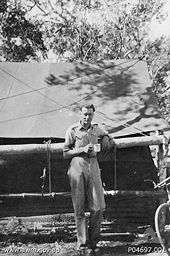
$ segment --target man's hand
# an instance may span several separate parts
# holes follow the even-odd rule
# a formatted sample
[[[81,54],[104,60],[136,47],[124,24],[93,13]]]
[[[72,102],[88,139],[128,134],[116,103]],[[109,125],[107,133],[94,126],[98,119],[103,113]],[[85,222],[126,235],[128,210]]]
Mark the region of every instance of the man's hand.
[[[84,147],[77,148],[71,149],[67,151],[64,151],[63,154],[64,158],[67,159],[72,158],[76,156],[87,155],[88,157],[92,157],[96,156],[96,153],[94,151],[94,146],[93,144],[89,144]]]
[[[96,152],[94,150],[94,145],[93,144],[89,144],[84,147],[84,151],[88,156],[89,157],[95,157],[96,156]]]
[[[89,144],[87,145],[83,148],[83,151],[88,154],[92,153],[94,151],[94,147],[93,144]]]

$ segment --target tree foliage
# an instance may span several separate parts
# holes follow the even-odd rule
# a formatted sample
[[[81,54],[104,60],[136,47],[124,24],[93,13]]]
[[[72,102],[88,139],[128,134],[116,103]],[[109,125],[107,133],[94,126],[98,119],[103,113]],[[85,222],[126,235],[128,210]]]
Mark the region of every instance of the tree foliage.
[[[150,36],[149,26],[153,18],[160,21],[165,18],[162,10],[165,0],[136,0],[132,1],[124,0],[109,0],[105,1],[99,0],[38,0],[17,0],[1,0],[0,7],[0,15],[1,23],[0,27],[1,35],[1,43],[0,48],[1,56],[1,60],[14,61],[46,61],[49,56],[49,52],[52,52],[55,57],[55,61],[63,60],[68,61],[75,61],[79,60],[94,61],[106,59],[106,60],[123,58],[145,60],[147,61],[149,72],[153,82],[153,93],[159,94],[159,100],[164,101],[164,108],[166,108],[166,102],[165,97],[168,97],[166,92],[158,93],[159,89],[163,85],[159,76],[159,71],[162,77],[166,73],[162,71],[169,60],[169,56],[170,48],[167,40],[163,37],[154,40]],[[164,109],[163,113],[168,112]]]
[[[99,0],[88,0],[84,1],[74,0],[55,0],[43,1],[33,0],[25,1],[3,0],[0,7],[1,13],[1,33],[6,47],[4,48],[2,53],[5,54],[6,59],[13,60],[16,58],[28,61],[27,55],[34,57],[40,52],[44,53],[50,49],[61,59],[63,58],[69,61],[80,60],[86,60],[95,61],[101,59],[133,58],[146,59],[149,64],[156,55],[160,55],[163,51],[162,46],[165,39],[153,40],[148,39],[149,34],[148,27],[153,17],[161,20],[161,10],[164,0],[134,1],[130,4],[128,1],[116,0],[103,1]],[[45,53],[42,57],[46,58]]]
[[[153,80],[153,92],[155,96],[156,100],[157,108],[159,110],[161,117],[165,119],[169,124],[170,102],[170,96],[168,92],[170,88],[170,87],[167,80],[168,78],[170,68],[169,63],[168,64],[164,64],[158,71],[156,75]]]
[[[44,54],[46,50],[42,37],[42,33],[39,28],[39,21],[31,22],[25,18],[26,12],[24,8],[20,5],[9,5],[8,1],[2,0],[0,8],[0,14],[1,24],[0,28],[1,34],[1,43],[0,47],[1,55],[1,59],[7,61],[20,61],[39,60],[38,55],[41,51]]]

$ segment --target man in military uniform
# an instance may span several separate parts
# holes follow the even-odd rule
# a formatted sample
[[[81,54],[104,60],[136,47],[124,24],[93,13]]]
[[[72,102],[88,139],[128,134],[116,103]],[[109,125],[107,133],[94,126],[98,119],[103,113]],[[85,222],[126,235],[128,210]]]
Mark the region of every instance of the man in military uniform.
[[[95,109],[93,104],[89,105],[86,105],[81,108],[81,117],[79,122],[70,126],[66,132],[65,143],[63,151],[64,158],[71,159],[68,174],[70,182],[73,206],[74,207],[75,219],[77,230],[77,241],[79,249],[84,248],[87,246],[91,248],[92,250],[96,250],[96,245],[99,240],[100,232],[100,228],[102,213],[105,208],[104,192],[102,184],[99,166],[97,160],[95,147],[101,146],[98,143],[98,139],[105,138],[105,144],[107,148],[111,147],[114,141],[109,137],[107,132],[101,128],[100,128],[98,124],[93,124],[92,121],[94,115]],[[85,214],[85,203],[87,199],[88,207],[90,212],[89,225],[89,229],[87,229]]]

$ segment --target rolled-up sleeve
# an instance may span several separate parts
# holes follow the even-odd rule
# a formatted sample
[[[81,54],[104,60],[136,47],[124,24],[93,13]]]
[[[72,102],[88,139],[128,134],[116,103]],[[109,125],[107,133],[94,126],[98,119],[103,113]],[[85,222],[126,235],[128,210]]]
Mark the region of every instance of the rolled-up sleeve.
[[[108,133],[108,132],[101,127],[99,126],[97,126],[97,129],[98,137],[102,138],[103,137],[109,134]]]
[[[98,136],[101,140],[101,144],[102,150],[110,150],[113,146],[115,144],[113,138],[110,137],[108,132],[104,129],[102,127],[98,126]]]
[[[63,152],[66,152],[73,148],[75,141],[74,136],[74,132],[70,127],[66,132],[65,137],[65,141],[63,149]]]

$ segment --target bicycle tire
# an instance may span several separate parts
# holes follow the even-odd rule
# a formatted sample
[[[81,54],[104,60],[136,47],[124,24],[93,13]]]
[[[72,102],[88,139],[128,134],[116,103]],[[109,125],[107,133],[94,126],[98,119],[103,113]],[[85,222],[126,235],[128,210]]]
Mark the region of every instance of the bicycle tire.
[[[157,235],[159,241],[162,247],[164,252],[166,252],[168,256],[170,256],[169,245],[168,246],[168,241],[166,237],[166,231],[165,229],[167,221],[167,209],[169,212],[169,209],[170,205],[167,203],[162,203],[157,209],[155,215],[155,228]]]

